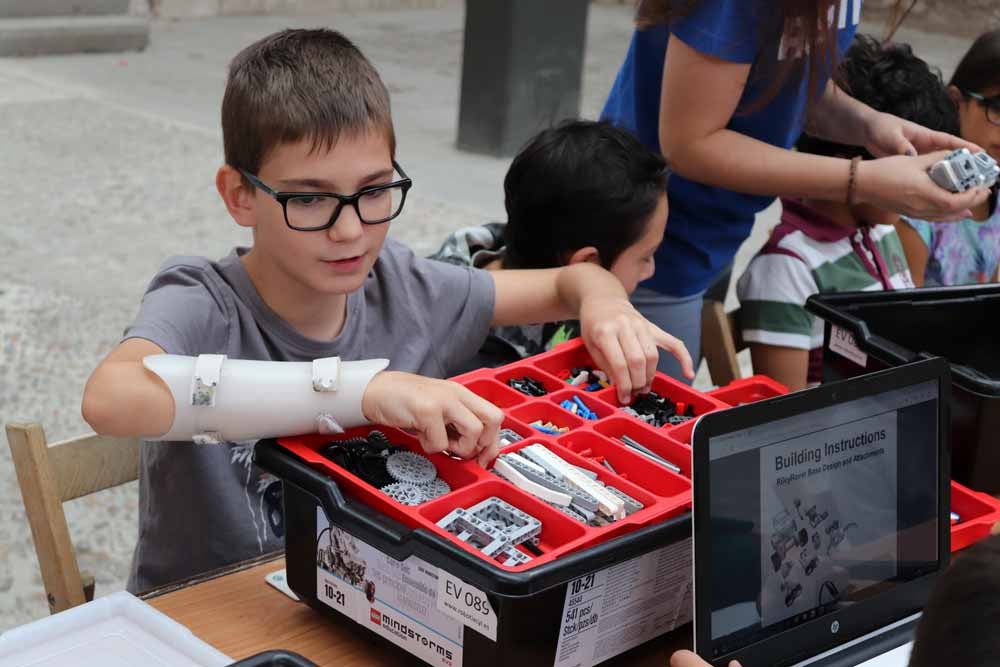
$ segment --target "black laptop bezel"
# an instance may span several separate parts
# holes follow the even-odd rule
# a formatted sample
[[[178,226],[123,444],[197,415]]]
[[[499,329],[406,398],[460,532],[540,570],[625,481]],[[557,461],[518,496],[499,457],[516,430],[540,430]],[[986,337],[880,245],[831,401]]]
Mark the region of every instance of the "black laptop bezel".
[[[791,665],[866,635],[887,625],[886,619],[903,619],[921,610],[938,575],[948,565],[950,554],[950,372],[948,362],[941,357],[921,361],[706,415],[699,419],[692,436],[693,521],[694,541],[694,643],[696,651],[713,666],[726,667],[734,659],[745,665],[765,665],[776,667]],[[708,604],[699,604],[698,590],[710,589],[711,550],[710,513],[711,484],[709,475],[709,439],[755,426],[928,381],[938,382],[939,419],[938,492],[941,499],[938,521],[938,568],[934,573],[898,585],[889,593],[852,605],[850,609],[834,612],[723,655],[711,657],[711,610]],[[834,621],[840,626],[836,633],[832,631]]]

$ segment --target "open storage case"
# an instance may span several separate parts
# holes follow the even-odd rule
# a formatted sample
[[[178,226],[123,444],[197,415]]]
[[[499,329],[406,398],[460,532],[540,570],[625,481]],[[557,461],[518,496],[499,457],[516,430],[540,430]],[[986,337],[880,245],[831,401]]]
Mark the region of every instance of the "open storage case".
[[[585,667],[598,664],[691,621],[690,440],[695,420],[657,428],[622,410],[613,388],[571,386],[566,379],[574,369],[594,366],[582,343],[574,340],[544,354],[496,369],[482,369],[453,379],[504,409],[506,427],[524,438],[501,449],[502,456],[539,444],[592,478],[638,503],[623,519],[596,526],[568,514],[475,464],[441,454],[430,457],[450,492],[415,506],[403,505],[319,453],[329,442],[382,431],[392,444],[420,453],[416,438],[395,429],[364,427],[336,437],[317,435],[261,441],[256,448],[256,463],[284,480],[287,576],[290,587],[305,601],[325,613],[340,614],[432,665]],[[440,520],[495,497],[542,523],[531,548],[519,547],[519,557],[502,562],[437,524]],[[786,393],[784,386],[758,375],[705,394],[659,374],[652,390],[695,416]],[[1000,517],[1000,502],[953,484],[953,504],[963,520],[953,528],[952,549],[961,548],[985,536]],[[533,378],[548,393],[532,397],[510,387],[508,380]],[[624,444],[623,435],[673,464],[680,472],[670,470]],[[561,406],[575,397],[592,413],[589,420]],[[540,432],[530,424],[539,422],[564,429],[557,433]]]

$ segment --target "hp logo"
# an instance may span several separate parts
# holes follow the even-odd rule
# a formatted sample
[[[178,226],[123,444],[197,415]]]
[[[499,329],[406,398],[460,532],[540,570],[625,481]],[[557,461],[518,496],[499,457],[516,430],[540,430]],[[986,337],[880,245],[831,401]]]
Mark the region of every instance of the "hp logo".
[[[835,634],[839,632],[840,626],[839,621],[834,620],[830,627],[831,634]]]

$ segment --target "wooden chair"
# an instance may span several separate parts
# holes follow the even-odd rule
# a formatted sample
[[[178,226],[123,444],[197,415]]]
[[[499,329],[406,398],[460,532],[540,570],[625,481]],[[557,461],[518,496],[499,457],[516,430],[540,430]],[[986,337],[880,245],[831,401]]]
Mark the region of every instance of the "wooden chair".
[[[723,386],[743,377],[736,354],[749,346],[742,339],[739,321],[739,308],[730,313],[725,312],[724,302],[709,299],[703,301],[701,345],[702,355],[706,361],[713,383],[719,386]]]
[[[8,423],[5,429],[31,531],[51,614],[56,613],[93,599],[94,577],[80,572],[62,504],[67,501],[138,479],[139,440],[134,438],[120,438],[90,435],[48,444],[42,426],[37,423]]]

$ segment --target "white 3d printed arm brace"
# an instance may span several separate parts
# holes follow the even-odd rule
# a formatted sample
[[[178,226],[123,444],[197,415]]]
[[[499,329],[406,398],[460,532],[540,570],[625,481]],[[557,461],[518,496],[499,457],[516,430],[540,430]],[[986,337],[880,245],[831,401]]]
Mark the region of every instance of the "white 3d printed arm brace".
[[[389,362],[385,359],[345,362],[336,357],[318,359],[311,362],[288,362],[227,359],[225,355],[202,355],[198,357],[160,354],[144,357],[144,366],[163,380],[173,396],[175,405],[174,419],[169,432],[152,439],[159,440],[190,440],[203,444],[315,433],[339,433],[344,429],[369,423],[362,413],[362,398],[369,383],[376,374],[386,368]]]

